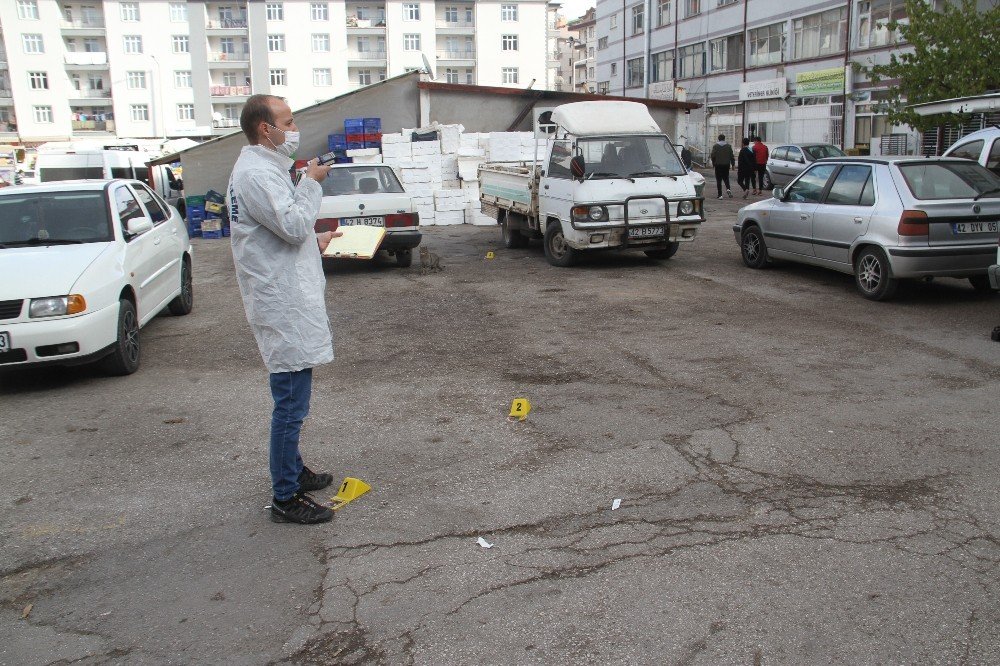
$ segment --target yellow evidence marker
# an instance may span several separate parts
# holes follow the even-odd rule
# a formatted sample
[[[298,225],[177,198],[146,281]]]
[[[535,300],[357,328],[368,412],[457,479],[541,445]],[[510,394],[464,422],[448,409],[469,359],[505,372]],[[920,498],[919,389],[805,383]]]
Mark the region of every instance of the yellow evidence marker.
[[[495,254],[493,251],[489,251],[486,255],[485,259],[491,260],[495,258]]]
[[[526,419],[531,410],[531,405],[527,398],[517,398],[513,400],[509,416],[511,418],[515,418],[521,421]]]
[[[333,503],[331,510],[338,510],[350,502],[371,490],[371,486],[359,479],[351,477],[346,477],[339,488],[337,495],[331,499]]]

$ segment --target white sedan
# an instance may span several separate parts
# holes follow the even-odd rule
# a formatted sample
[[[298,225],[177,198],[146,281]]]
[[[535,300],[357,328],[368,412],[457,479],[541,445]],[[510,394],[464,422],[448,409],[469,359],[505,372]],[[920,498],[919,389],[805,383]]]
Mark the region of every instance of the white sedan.
[[[193,305],[191,246],[183,219],[144,183],[122,180],[62,181],[58,182],[0,189],[0,276],[0,363],[0,370],[42,365],[71,365],[99,361],[109,374],[124,375],[137,371],[140,359],[139,329],[166,307],[175,315],[189,314]]]

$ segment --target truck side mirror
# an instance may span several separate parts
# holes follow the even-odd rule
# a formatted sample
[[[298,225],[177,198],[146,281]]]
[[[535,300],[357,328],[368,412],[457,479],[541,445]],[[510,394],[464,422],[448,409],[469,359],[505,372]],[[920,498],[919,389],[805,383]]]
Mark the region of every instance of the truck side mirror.
[[[570,169],[574,178],[583,179],[586,172],[586,168],[584,160],[580,154],[571,158]]]

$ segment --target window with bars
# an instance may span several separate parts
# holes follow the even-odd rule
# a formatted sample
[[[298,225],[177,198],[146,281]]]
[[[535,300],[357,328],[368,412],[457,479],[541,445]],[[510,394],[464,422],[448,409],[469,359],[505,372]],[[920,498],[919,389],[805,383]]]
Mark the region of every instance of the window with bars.
[[[29,72],[28,75],[30,88],[38,90],[47,89],[49,88],[48,78],[46,72]]]
[[[312,50],[315,52],[329,52],[331,47],[330,36],[329,34],[312,34]]]
[[[268,34],[268,52],[285,52],[285,36],[282,34]]]
[[[519,47],[518,45],[519,41],[517,35],[502,35],[501,42],[501,47],[502,51],[518,51]]]
[[[310,12],[311,20],[316,21],[325,21],[329,20],[329,4],[326,2],[312,2],[310,5]]]
[[[124,22],[138,22],[140,19],[139,6],[138,2],[121,2],[119,6],[120,12],[120,19]]]
[[[143,52],[142,41],[142,37],[139,35],[125,35],[123,38],[123,49],[126,54],[140,54]]]
[[[710,72],[734,71],[742,69],[744,58],[744,36],[743,32],[710,41]]]
[[[501,69],[502,83],[507,84],[519,84],[519,68],[515,67],[505,67]]]
[[[27,54],[40,54],[44,53],[44,46],[42,34],[22,34],[23,51]]]
[[[173,53],[189,53],[190,51],[189,37],[186,35],[174,35],[172,38],[172,45]]]
[[[847,7],[843,7],[793,20],[793,59],[804,59],[843,52],[847,27]]]
[[[644,82],[644,58],[635,58],[627,61],[626,66],[626,87],[631,88],[641,87]]]
[[[781,22],[748,31],[749,51],[748,66],[752,67],[775,64],[782,62],[786,43],[785,29],[785,23]]]
[[[283,2],[268,2],[266,5],[266,20],[271,21],[284,21]]]
[[[126,81],[128,89],[146,89],[147,85],[146,78],[146,73],[142,71],[130,71],[126,73]]]
[[[194,105],[189,103],[177,104],[177,120],[182,121],[190,121],[194,120]]]
[[[149,108],[147,104],[134,104],[130,106],[130,117],[132,121],[137,122],[149,121]]]
[[[287,85],[287,70],[283,69],[269,69],[269,75],[270,85],[275,86],[283,86]]]
[[[53,121],[52,107],[47,105],[33,106],[34,121],[38,123],[52,123]]]
[[[690,78],[704,75],[705,71],[705,42],[689,45],[678,49],[678,69],[677,76],[679,79]]]

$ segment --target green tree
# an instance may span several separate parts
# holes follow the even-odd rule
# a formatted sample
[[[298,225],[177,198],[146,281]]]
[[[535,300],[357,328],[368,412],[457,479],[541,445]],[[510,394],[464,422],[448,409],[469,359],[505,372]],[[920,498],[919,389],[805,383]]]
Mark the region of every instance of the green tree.
[[[909,125],[922,132],[939,125],[963,122],[961,115],[949,114],[922,117],[906,109],[906,105],[981,94],[1000,89],[1000,4],[994,0],[991,8],[977,12],[976,0],[955,0],[933,3],[926,0],[905,0],[908,21],[904,22],[890,21],[887,28],[898,33],[914,51],[891,54],[889,63],[860,69],[866,72],[872,82],[899,81],[890,90],[890,97],[887,101],[889,123]],[[941,9],[934,10],[933,4],[941,4]]]

